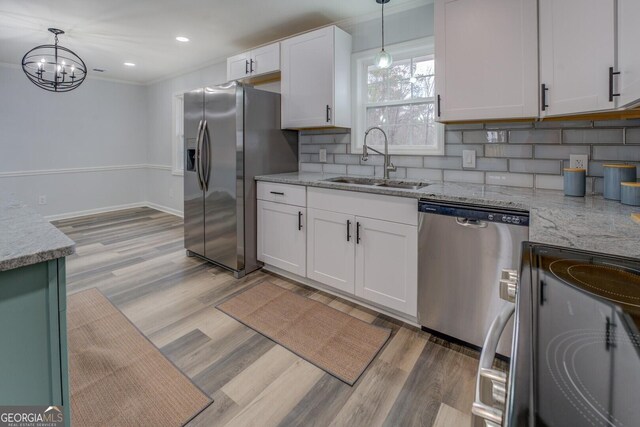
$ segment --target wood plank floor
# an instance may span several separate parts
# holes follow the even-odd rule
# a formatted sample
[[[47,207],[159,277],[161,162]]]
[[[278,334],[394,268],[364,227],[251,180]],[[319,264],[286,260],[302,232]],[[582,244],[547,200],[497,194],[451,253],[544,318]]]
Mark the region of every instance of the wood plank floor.
[[[230,273],[195,258],[187,258],[183,246],[182,219],[147,208],[138,208],[55,222],[58,227],[77,243],[76,254],[68,258],[67,269],[69,294],[96,286],[180,369],[216,401],[189,424],[197,426],[467,426],[472,402],[478,354],[436,338],[416,328],[328,294],[261,271],[236,281]],[[267,280],[371,323],[391,328],[394,332],[387,344],[354,386],[349,386],[217,310],[214,306],[255,284]]]

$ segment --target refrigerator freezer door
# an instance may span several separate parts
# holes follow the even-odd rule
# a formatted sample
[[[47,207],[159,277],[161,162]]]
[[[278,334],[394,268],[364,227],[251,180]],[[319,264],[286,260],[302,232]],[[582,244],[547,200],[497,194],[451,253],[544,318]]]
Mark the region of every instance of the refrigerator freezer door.
[[[198,164],[199,137],[204,120],[203,113],[203,90],[199,89],[184,94],[184,132],[185,154],[184,183],[184,241],[186,249],[199,255],[204,256],[205,251],[203,234],[204,230],[204,208],[203,193],[200,182]]]
[[[244,266],[243,234],[239,234],[239,230],[244,231],[244,201],[242,197],[243,175],[243,90],[241,86],[232,84],[204,89],[204,124],[203,158],[205,185],[204,209],[205,213],[204,226],[204,256],[214,262],[234,270],[241,270]]]

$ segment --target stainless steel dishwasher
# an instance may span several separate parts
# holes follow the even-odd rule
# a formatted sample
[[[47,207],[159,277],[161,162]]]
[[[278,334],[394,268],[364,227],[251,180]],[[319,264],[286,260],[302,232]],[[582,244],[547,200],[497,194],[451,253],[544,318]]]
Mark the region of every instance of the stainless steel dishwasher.
[[[424,329],[442,334],[477,348],[481,347],[491,323],[508,302],[500,299],[498,284],[503,269],[519,270],[522,242],[528,240],[529,217],[527,212],[459,204],[419,200],[419,231],[418,320]],[[503,356],[510,356],[512,321],[510,321],[496,351]]]

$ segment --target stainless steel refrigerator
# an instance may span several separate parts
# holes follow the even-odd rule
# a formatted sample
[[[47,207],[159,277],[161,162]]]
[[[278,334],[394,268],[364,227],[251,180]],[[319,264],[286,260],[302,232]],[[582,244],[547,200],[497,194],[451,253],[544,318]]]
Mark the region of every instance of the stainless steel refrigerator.
[[[223,85],[199,89],[184,94],[184,130],[185,152],[184,185],[184,241],[188,256],[198,256],[234,272],[237,278],[259,268],[256,251],[256,222],[257,208],[255,175],[296,171],[298,167],[298,141],[297,132],[280,130],[280,95],[233,82]]]

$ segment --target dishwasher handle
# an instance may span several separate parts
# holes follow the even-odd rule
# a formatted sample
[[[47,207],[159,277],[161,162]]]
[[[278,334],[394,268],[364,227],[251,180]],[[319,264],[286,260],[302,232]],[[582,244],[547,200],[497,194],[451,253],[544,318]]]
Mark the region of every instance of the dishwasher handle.
[[[456,218],[456,223],[457,225],[469,228],[478,229],[487,228],[488,224],[487,222],[478,219],[468,218]]]

